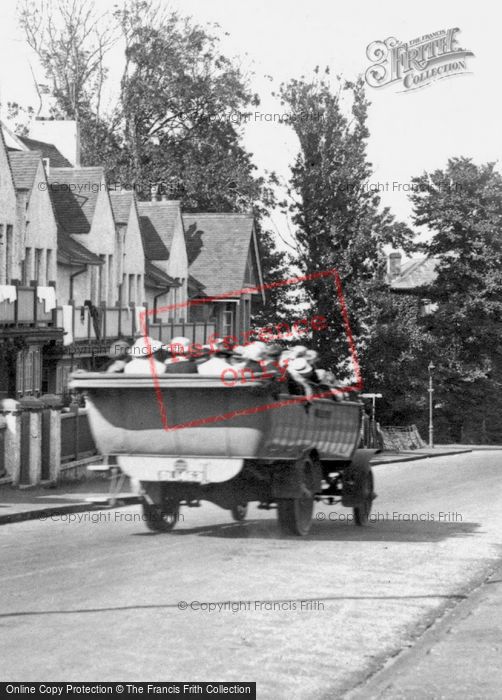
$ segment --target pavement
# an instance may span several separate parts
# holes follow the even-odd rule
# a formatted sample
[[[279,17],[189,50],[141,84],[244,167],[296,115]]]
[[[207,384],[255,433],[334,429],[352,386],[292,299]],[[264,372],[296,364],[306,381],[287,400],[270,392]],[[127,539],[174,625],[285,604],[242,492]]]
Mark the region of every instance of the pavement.
[[[97,509],[106,505],[111,507],[139,503],[139,497],[132,493],[126,478],[119,493],[112,489],[108,474],[89,471],[87,478],[56,485],[52,484],[42,486],[17,488],[7,484],[0,485],[0,525],[54,515]],[[404,462],[465,453],[480,449],[502,449],[502,447],[455,445],[445,445],[429,448],[395,452],[388,451],[376,454],[372,462],[372,466]]]
[[[233,523],[229,512],[203,502],[201,508],[182,508],[175,530],[168,534],[148,532],[139,504],[1,526],[0,531],[0,676],[4,682],[57,681],[157,681],[181,678],[193,681],[256,681],[260,700],[308,700],[346,698],[359,687],[363,698],[500,699],[500,653],[502,633],[499,623],[502,540],[502,452],[490,450],[378,465],[375,471],[377,497],[368,527],[354,527],[350,509],[316,503],[313,527],[305,539],[281,535],[274,510],[262,511],[252,504],[245,522]],[[483,588],[495,591],[486,600],[476,597]],[[467,606],[473,625],[466,627],[469,615],[455,616]],[[386,670],[390,673],[382,687],[378,683]]]
[[[424,634],[418,643],[400,655],[383,670],[359,688],[348,694],[347,700],[402,700],[408,698],[419,700],[456,699],[460,697],[479,700],[499,699],[502,695],[502,666],[500,662],[502,655],[502,566],[499,566],[467,599],[461,602],[448,614]]]

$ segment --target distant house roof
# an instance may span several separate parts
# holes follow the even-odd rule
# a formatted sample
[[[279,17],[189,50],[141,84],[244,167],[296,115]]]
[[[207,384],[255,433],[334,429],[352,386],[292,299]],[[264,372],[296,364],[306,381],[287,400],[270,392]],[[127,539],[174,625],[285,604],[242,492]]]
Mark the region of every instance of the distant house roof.
[[[246,267],[249,253],[253,245],[254,220],[251,214],[227,213],[223,214],[211,213],[198,213],[194,214],[183,214],[190,275],[194,276],[198,282],[204,285],[205,293],[210,297],[240,290],[245,283]]]
[[[121,192],[113,190],[109,192],[115,222],[119,224],[128,224],[131,207],[134,202],[134,196],[132,191],[127,191]]]
[[[165,289],[168,287],[179,287],[180,285],[172,277],[156,266],[149,260],[145,260],[145,286],[150,288]]]
[[[94,265],[100,265],[104,263],[99,257],[90,251],[81,244],[73,239],[59,227],[58,231],[57,263],[73,266]]]
[[[102,167],[88,167],[84,168],[51,168],[49,176],[50,191],[59,224],[70,234],[88,234],[91,228],[99,192],[104,181],[104,172]]]
[[[180,214],[180,205],[179,201],[169,200],[164,201],[138,202],[138,209],[146,257],[152,260],[158,259],[159,260],[168,258],[175,231],[176,221]],[[164,256],[167,251],[167,257]]]
[[[30,150],[40,151],[42,158],[48,158],[50,167],[63,168],[68,168],[72,167],[71,163],[62,155],[55,145],[23,136],[17,136],[18,139]]]
[[[404,264],[399,275],[390,280],[390,289],[398,291],[409,291],[423,287],[426,287],[433,283],[437,274],[437,267],[440,261],[434,257],[423,256],[425,257],[415,258]]]
[[[41,156],[40,152],[24,151],[9,151],[9,157],[10,163],[16,189],[21,189],[31,191],[34,184],[35,178],[40,162]]]

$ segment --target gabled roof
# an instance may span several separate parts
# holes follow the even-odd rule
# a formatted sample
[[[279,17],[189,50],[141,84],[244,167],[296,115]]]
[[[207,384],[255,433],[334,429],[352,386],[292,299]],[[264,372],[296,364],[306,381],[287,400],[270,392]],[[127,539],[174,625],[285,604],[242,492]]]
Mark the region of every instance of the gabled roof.
[[[167,250],[170,251],[171,245],[174,237],[176,222],[180,214],[180,202],[176,200],[165,200],[161,201],[138,202],[138,209],[140,217],[148,219],[150,230],[154,230],[160,238]]]
[[[398,291],[409,291],[428,286],[433,283],[437,275],[437,267],[439,263],[438,259],[433,257],[423,256],[425,257],[415,258],[403,265],[401,273],[390,281],[390,289]]]
[[[41,156],[40,152],[34,151],[9,151],[9,158],[13,175],[15,187],[17,189],[27,190],[31,192],[34,184],[36,174],[41,161]]]
[[[58,226],[57,253],[57,263],[73,266],[94,265],[99,265],[104,264],[100,257],[90,251],[81,244],[73,239]]]
[[[31,151],[36,150],[40,152],[43,158],[48,158],[50,167],[63,168],[68,168],[72,167],[70,162],[62,155],[55,145],[23,136],[17,136],[16,138],[24,144]]]
[[[145,286],[150,288],[165,289],[168,287],[179,287],[180,285],[172,277],[156,266],[149,260],[145,260]]]
[[[104,182],[104,171],[102,167],[88,167],[84,168],[51,168],[49,176],[50,190],[59,224],[70,234],[88,234],[91,228],[98,196]]]
[[[249,254],[254,248],[255,243],[253,239],[254,221],[252,214],[230,213],[221,214],[213,213],[183,214],[189,268],[190,274],[203,284],[207,295],[214,296],[241,290],[245,283],[246,266]],[[262,284],[257,279],[256,284]]]
[[[132,191],[112,191],[109,192],[115,224],[128,224],[131,208],[134,202],[134,196]]]
[[[148,260],[169,260],[169,251],[165,245],[159,233],[155,224],[155,217],[152,218],[148,213],[143,216],[141,206],[143,203],[138,203],[140,227],[145,257]]]

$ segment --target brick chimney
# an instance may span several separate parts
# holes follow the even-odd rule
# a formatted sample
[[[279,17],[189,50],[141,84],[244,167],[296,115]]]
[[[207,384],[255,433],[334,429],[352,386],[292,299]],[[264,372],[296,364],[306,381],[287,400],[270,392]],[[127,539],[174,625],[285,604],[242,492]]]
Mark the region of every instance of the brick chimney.
[[[388,257],[388,276],[391,280],[397,278],[401,273],[401,262],[402,256],[400,252],[391,252]]]

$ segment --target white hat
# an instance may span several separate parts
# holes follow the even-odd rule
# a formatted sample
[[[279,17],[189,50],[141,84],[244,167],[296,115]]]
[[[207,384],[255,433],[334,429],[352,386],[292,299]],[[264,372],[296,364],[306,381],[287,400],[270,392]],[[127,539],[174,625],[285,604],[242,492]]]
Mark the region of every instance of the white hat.
[[[263,359],[266,355],[266,344],[260,341],[255,341],[243,347],[243,357],[248,360],[257,362]]]
[[[147,357],[161,349],[163,346],[162,342],[147,336],[142,336],[136,340],[130,351],[131,356],[136,358]]]
[[[185,337],[175,337],[164,348],[172,354],[183,355],[188,352],[192,344],[189,338]]]
[[[289,364],[288,369],[295,373],[302,375],[307,375],[312,372],[313,368],[305,357],[299,357],[292,360]]]

